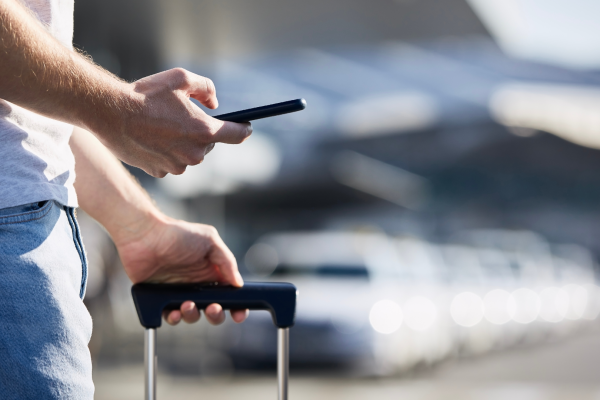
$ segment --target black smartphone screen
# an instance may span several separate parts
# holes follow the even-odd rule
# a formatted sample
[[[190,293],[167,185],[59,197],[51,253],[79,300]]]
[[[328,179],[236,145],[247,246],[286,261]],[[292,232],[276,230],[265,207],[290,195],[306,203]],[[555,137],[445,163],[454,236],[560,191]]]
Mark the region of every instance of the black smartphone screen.
[[[264,106],[214,116],[214,118],[221,120],[239,123],[246,122],[294,112],[300,111],[306,108],[306,102],[303,98]]]

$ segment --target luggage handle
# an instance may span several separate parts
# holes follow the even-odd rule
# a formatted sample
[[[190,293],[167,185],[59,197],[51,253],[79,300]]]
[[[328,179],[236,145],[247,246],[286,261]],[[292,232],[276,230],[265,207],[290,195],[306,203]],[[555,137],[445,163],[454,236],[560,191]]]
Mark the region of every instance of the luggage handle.
[[[280,328],[288,328],[294,325],[296,297],[297,290],[294,285],[287,283],[278,283],[248,282],[241,288],[211,284],[160,284],[142,283],[132,286],[132,294],[140,322],[146,328],[157,328],[161,326],[161,315],[163,310],[179,309],[182,303],[188,300],[194,301],[199,309],[204,309],[212,303],[218,303],[225,309],[238,309],[267,310],[271,312],[274,324]]]
[[[288,400],[289,358],[289,328],[294,324],[297,290],[294,285],[287,283],[281,283],[247,282],[243,287],[237,288],[212,284],[159,284],[141,283],[132,286],[132,295],[140,322],[145,329],[145,400],[156,400],[156,328],[161,327],[161,319],[163,310],[178,309],[182,303],[189,300],[194,302],[199,309],[204,309],[212,303],[218,303],[225,309],[239,309],[266,310],[270,311],[274,323],[278,328],[277,360],[278,382],[278,400]]]

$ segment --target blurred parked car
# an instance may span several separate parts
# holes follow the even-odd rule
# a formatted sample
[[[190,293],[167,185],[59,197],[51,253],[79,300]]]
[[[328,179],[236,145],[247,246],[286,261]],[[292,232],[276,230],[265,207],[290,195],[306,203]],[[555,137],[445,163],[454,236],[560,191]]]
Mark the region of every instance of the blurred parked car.
[[[400,294],[394,284],[397,280],[397,272],[394,268],[395,253],[387,235],[372,233],[325,232],[294,232],[270,234],[261,238],[248,250],[245,259],[246,267],[259,279],[293,282],[300,292],[297,310],[295,327],[291,332],[291,344],[290,355],[293,364],[305,364],[371,366],[378,368],[374,342],[378,336],[369,319],[369,313],[373,304],[382,299],[397,299]],[[258,362],[273,362],[275,352],[275,332],[267,315],[254,314],[243,327],[244,335],[232,352],[237,359]],[[269,327],[261,328],[254,325]]]
[[[296,325],[292,332],[291,361],[297,365],[338,365],[357,369],[370,374],[386,374],[405,371],[419,365],[430,365],[454,354],[478,354],[524,342],[540,340],[555,332],[563,332],[561,321],[574,322],[584,319],[595,319],[599,311],[597,290],[594,277],[594,263],[589,251],[579,246],[552,246],[541,237],[530,232],[492,231],[466,232],[448,244],[438,244],[411,237],[393,238],[378,232],[314,231],[272,233],[258,239],[245,254],[245,265],[257,279],[292,282],[300,289]],[[275,333],[268,313],[254,313],[240,329],[242,333],[236,344],[227,350],[238,363],[269,364],[275,361]]]

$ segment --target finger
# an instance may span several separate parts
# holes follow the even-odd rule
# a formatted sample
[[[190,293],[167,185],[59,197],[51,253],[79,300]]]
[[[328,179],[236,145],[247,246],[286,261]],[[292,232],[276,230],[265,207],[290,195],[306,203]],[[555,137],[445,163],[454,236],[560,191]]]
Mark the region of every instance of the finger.
[[[218,102],[215,85],[211,79],[188,72],[189,75],[188,82],[187,94],[198,101],[205,106],[211,109],[216,109],[218,106]]]
[[[240,144],[249,137],[252,133],[252,127],[250,123],[236,123],[225,121],[217,121],[222,124],[216,131],[213,137],[213,142],[218,142],[230,144]]]
[[[210,262],[218,268],[220,273],[224,280],[224,282],[237,287],[242,287],[244,283],[242,277],[239,272],[236,260],[234,256],[219,236],[215,229],[210,236],[213,242],[209,255]]]
[[[215,143],[210,143],[206,148],[204,152],[204,156],[205,156],[211,152],[214,148],[215,147]]]
[[[237,323],[241,323],[245,321],[249,314],[249,310],[245,309],[247,310],[231,310],[230,313],[233,321]]]
[[[181,305],[180,310],[183,320],[187,323],[193,323],[197,322],[200,318],[200,313],[197,308],[195,303],[191,301],[186,301]]]
[[[187,165],[186,164],[178,163],[173,163],[169,171],[172,175],[179,175],[183,174],[186,170],[187,169]]]
[[[224,314],[222,307],[218,304],[214,304],[214,303],[210,305],[205,309],[205,313],[208,321],[213,325],[218,325],[222,323],[225,319],[225,312]]]
[[[142,169],[149,175],[150,175],[155,178],[164,178],[167,174],[168,172],[162,170],[156,169],[151,169],[147,168]]]
[[[169,312],[163,313],[163,317],[166,321],[169,324],[174,326],[178,324],[181,320],[181,312],[178,310],[173,310]],[[166,313],[166,318],[165,316]]]
[[[214,142],[207,145],[199,148],[192,153],[188,154],[185,159],[185,163],[189,166],[193,166],[201,164],[204,160],[207,154],[211,152],[215,146]]]
[[[193,166],[201,164],[204,160],[204,158],[210,145],[205,146],[201,147],[194,149],[187,154],[186,153],[185,158],[183,158],[184,163],[188,166]]]

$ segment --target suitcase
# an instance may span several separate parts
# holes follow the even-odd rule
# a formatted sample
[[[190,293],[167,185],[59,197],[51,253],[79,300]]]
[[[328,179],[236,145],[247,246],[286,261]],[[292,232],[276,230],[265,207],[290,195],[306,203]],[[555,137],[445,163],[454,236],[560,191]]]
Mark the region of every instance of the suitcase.
[[[161,325],[163,310],[169,310],[178,309],[184,301],[193,301],[199,309],[204,309],[212,303],[218,303],[225,309],[236,309],[267,310],[271,313],[274,324],[278,328],[277,361],[278,389],[278,400],[288,400],[289,356],[289,329],[294,323],[296,304],[297,290],[294,285],[287,283],[277,283],[247,282],[243,287],[237,288],[212,284],[156,284],[144,283],[133,285],[132,290],[132,295],[140,322],[145,329],[145,400],[156,400],[156,365],[157,361],[156,348],[156,331]]]

